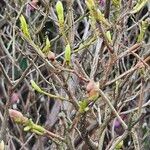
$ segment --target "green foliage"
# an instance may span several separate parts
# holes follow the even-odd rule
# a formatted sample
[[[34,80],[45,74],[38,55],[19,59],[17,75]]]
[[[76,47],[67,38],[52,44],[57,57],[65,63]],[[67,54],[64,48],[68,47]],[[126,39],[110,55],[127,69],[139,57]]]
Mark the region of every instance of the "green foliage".
[[[31,126],[25,126],[24,128],[24,132],[25,130],[26,132],[30,130],[31,128]]]
[[[112,4],[118,9],[120,8],[121,4],[121,0],[112,0]]]
[[[19,19],[20,19],[21,27],[21,29],[24,34],[27,38],[31,39],[29,31],[28,26],[25,19],[23,15],[21,15]]]
[[[83,113],[89,110],[88,103],[89,102],[85,99],[86,100],[79,101],[79,112],[82,113]]]
[[[97,21],[103,24],[104,25],[108,26],[109,28],[111,26],[107,19],[105,18],[103,13],[99,10],[94,2],[94,0],[86,0],[86,4],[90,12],[90,17],[92,18],[92,22],[96,22]]]
[[[112,44],[112,40],[110,31],[107,31],[106,34],[107,39],[110,44]]]
[[[44,93],[43,92],[39,86],[32,80],[30,81],[31,83],[31,87],[32,85],[33,89],[40,93]]]
[[[28,66],[27,59],[25,58],[21,58],[19,61],[20,68],[24,71]]]
[[[46,130],[41,126],[36,124],[31,120],[33,119],[29,119],[27,123],[25,124],[24,131],[27,131],[25,132],[29,131],[33,132],[39,135],[43,135],[44,134]]]
[[[94,0],[86,0],[85,2],[89,10],[92,11],[94,8],[95,10],[96,4],[95,6]]]
[[[56,10],[58,18],[58,20],[61,27],[64,23],[64,10],[63,5],[61,1],[58,1],[56,4]]]
[[[139,27],[140,29],[140,34],[139,34],[137,42],[141,42],[143,39],[146,31],[149,25],[148,21],[142,21]]]
[[[115,150],[121,150],[123,146],[123,140],[118,144],[116,145]]]
[[[97,10],[97,16],[95,16],[95,17],[98,21],[104,25],[108,26],[109,28],[111,26],[107,19],[105,18],[103,13],[98,9]]]
[[[148,1],[149,0],[138,0],[138,1],[131,12],[133,14],[137,13],[138,12],[145,6]]]
[[[44,48],[43,47],[42,51],[47,57],[49,50],[50,52],[51,44],[49,40],[47,36],[46,41]]]
[[[11,122],[10,134],[14,137],[17,135],[18,140],[28,141],[25,148],[30,149],[31,144],[28,140],[31,133],[35,133],[37,138],[34,138],[33,147],[35,147],[39,140],[38,136],[44,136],[51,141],[51,144],[42,144],[40,149],[53,149],[54,147],[58,149],[83,149],[86,143],[92,149],[100,149],[98,148],[118,150],[128,149],[128,141],[133,149],[137,149],[134,144],[135,140],[132,136],[132,128],[139,124],[143,110],[147,115],[148,101],[147,92],[149,88],[147,84],[149,77],[149,23],[148,0],[138,0],[130,1],[114,0],[110,1],[104,0],[80,0],[76,1],[72,0],[62,0],[46,1],[30,0],[30,2],[22,1],[22,4],[17,0],[13,3],[10,3],[1,8],[0,12],[1,16],[0,23],[1,34],[0,41],[0,71],[2,83],[0,85],[0,95],[2,106],[7,109],[7,98],[13,104],[21,97],[21,102],[19,105],[19,112],[14,111],[10,121],[8,123],[8,128]],[[148,122],[145,115],[141,126],[147,127],[141,138],[141,146],[148,146],[149,131]],[[8,119],[6,110],[2,108],[2,126],[7,124]],[[12,141],[12,143],[6,143],[10,148],[10,144],[16,145],[16,141]],[[109,130],[106,125],[114,127],[114,130]],[[16,123],[20,129],[15,131]],[[104,133],[104,136],[99,136],[100,131]],[[110,139],[105,136],[109,131]],[[9,137],[9,132],[7,132],[5,137]],[[21,133],[23,128],[26,134]],[[17,144],[21,148],[21,142]],[[26,113],[30,118],[24,116]],[[47,130],[42,127],[49,127]],[[141,134],[142,129],[138,128]],[[42,126],[38,125],[38,122],[42,124]],[[35,122],[30,119],[34,118]],[[136,104],[137,98],[139,102]]]
[[[68,43],[65,48],[65,61],[67,65],[70,65],[71,59],[71,48],[69,43]]]

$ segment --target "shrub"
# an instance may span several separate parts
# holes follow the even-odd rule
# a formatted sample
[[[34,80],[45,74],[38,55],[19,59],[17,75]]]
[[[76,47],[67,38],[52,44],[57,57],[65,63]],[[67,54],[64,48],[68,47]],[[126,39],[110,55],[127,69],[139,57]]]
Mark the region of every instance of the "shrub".
[[[150,97],[149,93],[150,55],[149,44],[150,38],[150,25],[149,14],[150,2],[147,0],[128,1],[122,0],[88,0],[82,1],[78,0],[48,1],[36,0],[26,1],[20,0],[12,1],[2,0],[0,3],[1,8],[0,13],[0,70],[0,122],[1,126],[0,133],[0,143],[9,149],[82,149],[99,150],[104,149],[108,150],[121,149],[149,149],[149,134],[150,126],[149,111]]]

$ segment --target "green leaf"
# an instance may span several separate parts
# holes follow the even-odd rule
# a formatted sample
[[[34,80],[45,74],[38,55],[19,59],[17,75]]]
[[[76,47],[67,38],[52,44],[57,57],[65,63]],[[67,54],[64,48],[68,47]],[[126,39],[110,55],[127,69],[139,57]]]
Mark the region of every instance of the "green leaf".
[[[123,146],[123,140],[118,144],[116,145],[115,150],[120,150]]]
[[[89,110],[88,104],[87,100],[81,100],[83,101],[79,101],[79,112],[82,113],[83,113]]]
[[[90,16],[95,23],[94,19],[95,20],[101,23],[102,23],[107,26],[110,27],[111,26],[107,19],[105,18],[103,13],[98,9],[97,8],[95,3],[94,0],[87,0],[85,1],[88,8],[90,12]]]
[[[112,40],[111,36],[110,31],[107,31],[106,34],[106,36],[108,40],[108,42],[112,44]]]
[[[27,59],[25,58],[21,58],[19,61],[19,65],[22,70],[24,71],[28,66]]]
[[[42,52],[46,55],[48,55],[48,53],[50,50],[51,45],[49,40],[47,36],[46,41],[46,43],[44,49],[43,47]]]
[[[107,19],[105,18],[103,13],[98,9],[97,10],[97,16],[96,17],[98,21],[103,23],[105,25],[109,27],[111,26]]]
[[[94,0],[86,0],[85,2],[89,10],[92,11],[92,8],[93,10],[96,6]]]
[[[141,42],[144,38],[145,33],[149,25],[148,21],[142,21],[142,22],[139,27],[140,29],[140,34],[139,34],[137,42]]]
[[[60,25],[64,24],[64,10],[63,5],[61,1],[58,1],[56,4],[56,10],[59,22]]]
[[[23,15],[21,15],[19,19],[20,19],[21,27],[21,29],[25,36],[29,38],[30,39],[31,39],[29,31],[28,26],[25,19]]]
[[[38,134],[39,135],[43,135],[44,133],[39,131],[35,129],[31,129],[32,132]]]
[[[30,126],[26,126],[25,128],[24,126],[24,131],[26,131],[26,132],[30,130],[32,128]]]
[[[69,66],[71,59],[71,51],[70,44],[67,44],[65,50],[65,61]]]
[[[42,93],[43,93],[43,92],[39,86],[32,80],[30,81],[31,83],[31,85],[37,92]]]
[[[149,0],[138,0],[137,4],[136,4],[131,12],[131,14],[134,14],[138,12],[145,6],[148,1]]]
[[[112,0],[112,4],[118,9],[120,8],[121,4],[121,0]]]
[[[35,124],[33,124],[32,129],[34,129],[42,133],[46,132],[45,131],[45,130],[42,126]]]

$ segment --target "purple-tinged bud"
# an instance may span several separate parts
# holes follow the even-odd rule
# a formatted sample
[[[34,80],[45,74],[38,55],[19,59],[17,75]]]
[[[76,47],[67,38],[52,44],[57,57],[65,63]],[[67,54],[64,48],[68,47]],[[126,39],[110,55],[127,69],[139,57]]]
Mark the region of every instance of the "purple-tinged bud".
[[[47,60],[54,61],[55,59],[55,53],[54,53],[50,51],[48,54],[47,58],[49,59]]]
[[[99,0],[100,6],[102,6],[102,8],[105,4],[105,0]]]
[[[10,100],[12,104],[17,103],[19,101],[19,97],[18,93],[16,93],[14,92],[11,97]]]
[[[21,124],[25,124],[28,120],[28,118],[24,117],[22,113],[16,110],[10,109],[9,110],[9,115],[12,120],[17,123]]]
[[[121,124],[119,120],[117,118],[114,123],[114,127],[117,128],[121,127]]]

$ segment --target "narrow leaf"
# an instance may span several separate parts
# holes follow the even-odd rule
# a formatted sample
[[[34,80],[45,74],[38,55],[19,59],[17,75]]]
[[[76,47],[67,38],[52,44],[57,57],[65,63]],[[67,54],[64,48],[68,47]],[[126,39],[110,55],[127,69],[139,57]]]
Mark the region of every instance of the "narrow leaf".
[[[42,93],[43,93],[43,92],[39,86],[32,80],[30,81],[31,83],[31,85],[37,92]]]
[[[136,4],[131,12],[131,14],[134,14],[138,12],[145,6],[148,1],[149,0],[138,0],[137,4]]]
[[[32,132],[37,134],[38,135],[43,135],[44,133],[39,131],[35,129],[31,129]]]
[[[142,21],[142,22],[139,27],[140,29],[140,34],[139,34],[137,42],[141,42],[143,39],[146,31],[149,25],[148,21]]]
[[[98,9],[97,10],[97,19],[98,21],[103,23],[105,25],[109,27],[111,26],[107,19],[105,18],[103,13]]]
[[[49,55],[48,54],[50,50],[51,45],[49,40],[47,36],[46,41],[46,43],[44,49],[43,47],[42,51],[45,55]]]
[[[71,59],[71,51],[70,44],[67,44],[65,50],[65,61],[69,66]]]
[[[86,99],[85,100],[79,101],[79,112],[82,113],[83,113],[89,110],[88,103]]]
[[[26,131],[26,132],[30,130],[32,128],[30,126],[26,126],[25,128],[24,126],[24,131]]]
[[[108,42],[112,44],[112,40],[111,36],[110,31],[107,31],[106,34],[106,36],[108,40]]]
[[[94,1],[94,0],[86,0],[85,2],[87,6],[90,11],[97,6],[95,4]]]
[[[61,1],[58,1],[56,4],[56,10],[59,22],[59,24],[62,24],[60,25],[64,24],[64,10],[63,5]]]
[[[121,0],[112,0],[112,4],[118,9],[120,8],[121,4]]]
[[[19,19],[20,19],[21,27],[21,29],[25,36],[31,39],[29,31],[28,26],[25,19],[23,15],[21,15]]]

